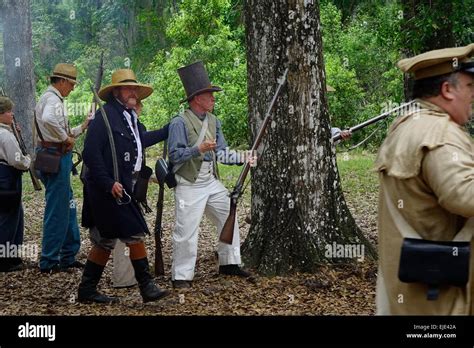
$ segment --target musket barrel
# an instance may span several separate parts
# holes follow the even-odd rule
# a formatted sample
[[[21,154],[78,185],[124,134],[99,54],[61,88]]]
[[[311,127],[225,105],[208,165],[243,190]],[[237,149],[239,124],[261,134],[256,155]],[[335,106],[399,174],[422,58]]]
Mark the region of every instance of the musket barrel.
[[[243,185],[246,177],[250,169],[250,163],[246,161],[245,165],[240,174],[237,182],[230,196],[231,202],[230,212],[228,217],[221,232],[219,240],[224,243],[231,244],[233,239],[233,230],[236,217],[237,201],[241,194]],[[254,141],[251,151],[252,155],[257,150],[262,140],[269,122],[271,113],[282,88],[286,81],[289,69],[286,68],[268,108],[261,126]]]
[[[372,118],[357,125],[349,128],[349,131],[354,132],[358,130],[362,129],[370,125],[388,117],[389,116],[393,113],[399,111],[399,110],[407,107],[414,103],[414,101],[409,101],[411,102],[405,103],[397,107]],[[332,141],[337,141],[341,139],[341,135],[340,133],[332,137]]]
[[[280,91],[286,80],[289,69],[287,67],[274,95],[268,108],[261,126],[250,151],[251,155],[257,150],[262,140],[268,124],[270,120],[270,116],[280,92]],[[237,182],[242,185],[250,169],[250,163],[246,162],[240,174]]]

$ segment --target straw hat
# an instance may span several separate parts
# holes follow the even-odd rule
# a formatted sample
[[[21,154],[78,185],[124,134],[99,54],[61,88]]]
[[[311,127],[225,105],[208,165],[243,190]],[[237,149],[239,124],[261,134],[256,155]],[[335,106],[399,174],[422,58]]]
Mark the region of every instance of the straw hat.
[[[55,77],[65,79],[73,83],[73,84],[77,84],[78,83],[77,78],[77,70],[75,66],[71,64],[62,63],[58,63],[55,67],[51,76],[49,77]]]
[[[139,100],[143,100],[152,94],[153,90],[151,86],[139,83],[137,81],[136,77],[134,73],[131,69],[120,69],[115,71],[112,75],[112,79],[111,84],[103,88],[97,93],[102,100],[107,101],[112,90],[117,87],[126,86],[137,86],[138,88],[137,95]]]

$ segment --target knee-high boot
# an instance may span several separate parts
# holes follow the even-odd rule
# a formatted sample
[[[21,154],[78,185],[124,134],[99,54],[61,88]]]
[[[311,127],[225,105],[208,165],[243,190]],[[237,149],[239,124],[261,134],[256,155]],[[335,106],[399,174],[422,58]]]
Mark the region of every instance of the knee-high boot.
[[[137,243],[128,245],[130,249],[130,256],[133,267],[135,272],[135,276],[139,285],[140,293],[142,297],[144,302],[156,301],[170,294],[168,290],[161,289],[156,286],[149,271],[149,265],[144,244],[145,243]]]
[[[112,303],[116,303],[120,301],[115,297],[110,297],[100,293],[97,290],[97,286],[101,278],[104,269],[109,257],[110,252],[94,245],[89,254],[83,273],[81,282],[78,289],[78,298],[79,302]]]

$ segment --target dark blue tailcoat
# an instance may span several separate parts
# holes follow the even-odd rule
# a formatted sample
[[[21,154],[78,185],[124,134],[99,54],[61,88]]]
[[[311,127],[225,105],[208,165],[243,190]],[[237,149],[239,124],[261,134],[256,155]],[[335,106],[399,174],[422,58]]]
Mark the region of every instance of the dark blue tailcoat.
[[[118,205],[111,193],[112,186],[115,182],[114,178],[111,149],[105,124],[99,110],[96,114],[94,120],[90,123],[85,141],[83,153],[83,160],[88,169],[84,191],[84,201],[82,223],[84,227],[97,227],[103,237],[110,238],[128,237],[142,233],[149,233],[148,227],[137,203],[132,199],[132,203],[125,205]],[[137,145],[131,129],[123,113],[126,109],[113,98],[104,105],[112,131],[116,149],[120,182],[128,194],[132,195],[132,175],[134,168],[134,164],[138,155]],[[159,130],[147,132],[142,124],[138,120],[138,127],[143,149],[153,145],[168,138],[168,125]]]

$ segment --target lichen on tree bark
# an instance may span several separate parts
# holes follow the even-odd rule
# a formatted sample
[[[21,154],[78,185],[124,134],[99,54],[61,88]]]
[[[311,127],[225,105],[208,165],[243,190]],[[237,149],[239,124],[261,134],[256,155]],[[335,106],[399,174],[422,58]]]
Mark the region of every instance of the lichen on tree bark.
[[[325,78],[318,1],[281,0],[277,1],[247,0],[245,7],[248,71],[249,117],[251,132],[255,137],[277,83],[285,68],[289,68],[287,83],[278,100],[272,115],[273,121],[268,129],[259,153],[258,167],[252,171],[252,226],[242,248],[246,265],[256,268],[261,274],[276,275],[296,271],[314,271],[322,263],[342,261],[338,259],[328,259],[325,255],[326,248],[333,243],[365,245],[366,257],[375,256],[375,251],[355,223],[346,205],[342,192],[335,157],[335,150],[330,139],[330,129],[325,88]]]

